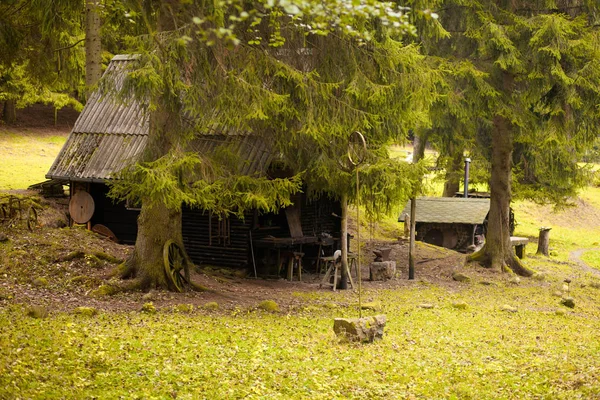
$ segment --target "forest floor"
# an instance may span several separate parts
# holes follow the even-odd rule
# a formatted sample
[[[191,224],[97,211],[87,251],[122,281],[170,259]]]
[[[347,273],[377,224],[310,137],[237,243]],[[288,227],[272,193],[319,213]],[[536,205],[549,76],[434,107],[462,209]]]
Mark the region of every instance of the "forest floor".
[[[21,220],[0,226],[0,294],[0,398],[70,399],[93,398],[283,398],[330,399],[334,398],[579,399],[600,398],[600,371],[598,367],[600,316],[599,238],[600,188],[587,188],[570,208],[558,212],[527,202],[516,202],[517,235],[531,238],[524,263],[539,274],[525,279],[465,262],[464,254],[418,243],[416,280],[407,280],[407,244],[398,238],[403,227],[392,219],[368,232],[361,248],[363,259],[362,302],[371,302],[372,309],[362,310],[363,315],[385,314],[388,320],[383,340],[365,346],[340,342],[331,328],[335,317],[358,317],[358,290],[335,291],[319,287],[319,275],[306,273],[302,282],[279,279],[254,279],[251,272],[243,276],[228,269],[194,268],[191,279],[208,289],[201,292],[172,293],[164,291],[103,293],[98,289],[116,283],[110,274],[133,250],[82,228],[66,228],[66,200],[45,200],[23,190],[23,186],[11,184],[0,187],[35,200],[41,210],[36,227],[30,232]],[[367,281],[373,248],[392,247],[391,259],[397,262],[396,278],[383,282]],[[0,131],[0,152],[12,149],[21,128],[37,139],[30,146],[46,143],[44,129],[2,127]],[[536,232],[540,226],[552,226],[550,257],[534,256]],[[263,310],[258,305],[265,300],[275,300],[278,309]],[[458,271],[470,279],[462,283],[451,278]],[[574,309],[561,304],[566,297],[573,297]],[[39,148],[30,147],[27,154],[39,152]],[[7,163],[0,170],[12,169]]]

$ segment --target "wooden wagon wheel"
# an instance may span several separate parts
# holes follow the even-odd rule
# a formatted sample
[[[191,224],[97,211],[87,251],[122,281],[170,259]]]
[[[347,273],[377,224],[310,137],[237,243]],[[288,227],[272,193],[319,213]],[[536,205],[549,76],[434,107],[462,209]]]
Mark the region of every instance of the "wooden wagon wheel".
[[[5,221],[9,219],[10,217],[9,218],[8,204],[0,204],[0,221]]]
[[[27,228],[28,226],[29,231],[33,231],[34,227],[38,226],[37,225],[38,219],[37,211],[32,205],[28,210],[26,216]]]
[[[184,284],[189,284],[189,275],[188,264],[185,258],[182,250],[178,244],[171,240],[168,240],[165,244],[163,251],[164,264],[165,272],[169,281],[175,288],[179,292],[183,292],[184,288]]]

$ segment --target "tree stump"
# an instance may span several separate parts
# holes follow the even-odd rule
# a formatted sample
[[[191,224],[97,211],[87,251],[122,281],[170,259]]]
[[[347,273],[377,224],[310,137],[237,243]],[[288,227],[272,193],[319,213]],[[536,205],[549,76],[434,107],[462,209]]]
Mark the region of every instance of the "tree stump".
[[[538,246],[536,254],[539,255],[541,254],[545,256],[549,256],[549,233],[551,229],[552,228],[545,227],[541,227],[539,230]]]

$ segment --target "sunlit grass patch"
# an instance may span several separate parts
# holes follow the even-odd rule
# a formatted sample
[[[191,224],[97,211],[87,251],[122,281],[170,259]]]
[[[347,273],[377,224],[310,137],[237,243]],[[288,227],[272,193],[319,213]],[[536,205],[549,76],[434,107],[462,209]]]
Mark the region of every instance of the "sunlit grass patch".
[[[333,317],[356,317],[358,312],[354,306],[305,308],[303,312],[286,315],[257,312],[206,315],[202,313],[178,314],[159,309],[157,314],[127,313],[103,313],[90,317],[59,313],[44,319],[27,318],[19,306],[0,311],[0,325],[11,329],[0,329],[0,397],[49,398],[168,398],[263,398],[506,398],[518,394],[518,398],[588,398],[600,390],[596,356],[600,350],[598,311],[595,304],[600,293],[599,289],[574,287],[571,293],[578,306],[564,315],[555,315],[560,300],[552,295],[555,284],[543,282],[522,286],[497,286],[467,285],[459,291],[417,284],[404,290],[366,291],[365,296],[381,303],[388,319],[383,340],[370,345],[342,344],[332,331]],[[296,295],[309,303],[324,304],[337,298],[332,292],[320,292],[324,295]],[[464,310],[451,307],[458,300],[468,305]],[[353,304],[352,295],[342,294],[342,302]],[[506,303],[519,311],[512,313],[501,310]],[[418,308],[424,302],[434,304],[432,309]]]
[[[26,189],[29,185],[43,181],[45,176],[62,146],[66,140],[66,134],[58,135],[38,135],[33,132],[21,132],[17,133],[5,130],[0,132],[0,154],[2,157],[2,161],[0,165],[0,190],[17,189]]]

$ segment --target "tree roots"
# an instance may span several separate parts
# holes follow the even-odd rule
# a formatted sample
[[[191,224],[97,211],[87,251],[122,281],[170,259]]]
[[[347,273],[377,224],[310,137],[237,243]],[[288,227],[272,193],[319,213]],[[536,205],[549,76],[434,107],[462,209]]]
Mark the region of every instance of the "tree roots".
[[[486,268],[498,268],[504,272],[511,272],[524,277],[531,277],[535,272],[528,268],[516,257],[514,253],[510,252],[501,260],[492,260],[492,258],[486,249],[485,244],[481,249],[474,253],[469,255],[466,260],[467,262],[474,261]]]

